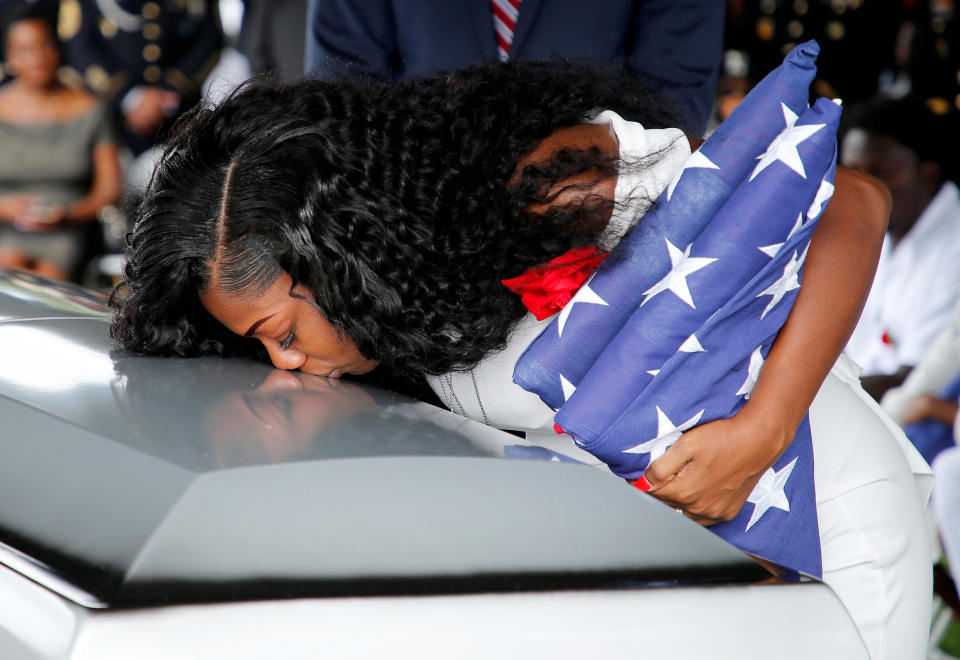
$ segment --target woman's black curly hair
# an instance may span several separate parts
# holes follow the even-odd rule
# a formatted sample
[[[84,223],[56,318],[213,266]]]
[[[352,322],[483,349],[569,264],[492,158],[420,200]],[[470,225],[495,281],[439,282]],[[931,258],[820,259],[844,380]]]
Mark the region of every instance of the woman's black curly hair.
[[[124,280],[113,293],[113,336],[121,346],[143,352],[187,356],[202,354],[248,354],[263,351],[258,342],[233,335],[205,311],[198,295],[210,285],[214,264],[218,285],[230,293],[261,293],[285,271],[314,292],[319,309],[337,329],[352,338],[363,355],[403,372],[437,374],[471,367],[491,351],[503,347],[509,331],[526,310],[500,282],[577,246],[595,243],[613,202],[588,198],[587,202],[532,215],[528,208],[547,201],[554,185],[579,172],[612,177],[618,164],[597,149],[560,151],[547,166],[528,166],[515,178],[518,161],[558,128],[577,124],[603,108],[653,127],[671,126],[677,109],[633,76],[568,63],[490,63],[400,83],[298,81],[285,84],[260,80],[249,84],[215,107],[197,107],[181,121],[151,180],[130,238]]]

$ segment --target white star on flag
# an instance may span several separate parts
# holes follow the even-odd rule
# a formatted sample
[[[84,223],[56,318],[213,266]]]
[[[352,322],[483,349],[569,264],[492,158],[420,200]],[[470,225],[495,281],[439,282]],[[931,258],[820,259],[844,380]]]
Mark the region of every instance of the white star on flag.
[[[785,128],[792,128],[795,124],[799,116],[790,109],[786,104],[781,101],[780,103],[785,123]]]
[[[705,155],[698,150],[693,152],[684,164],[682,168],[674,177],[669,184],[666,192],[667,200],[669,201],[677,184],[684,173],[688,169],[698,168],[709,169],[721,169]]]
[[[576,386],[574,385],[566,378],[561,374],[560,375],[561,385],[565,401],[569,399],[576,390]]]
[[[667,290],[672,291],[692,308],[696,308],[686,281],[687,276],[703,268],[717,260],[716,258],[689,257],[692,244],[687,246],[686,250],[682,251],[671,243],[669,239],[665,239],[672,266],[671,271],[651,288],[644,292],[644,298],[641,302],[641,307],[658,294]]]
[[[598,294],[591,289],[589,285],[596,273],[596,270],[580,288],[566,305],[561,309],[558,319],[558,334],[562,337],[563,330],[566,322],[575,304],[579,303],[596,304],[606,306],[609,304],[601,298]]]
[[[796,250],[784,268],[783,275],[757,296],[758,297],[769,295],[773,297],[766,307],[761,315],[761,320],[776,306],[789,291],[800,288],[798,273],[805,259],[809,246],[798,260]]]
[[[697,338],[695,334],[691,334],[683,343],[679,348],[678,351],[688,353],[705,352],[705,350]]]
[[[758,249],[771,258],[775,257],[779,250],[784,245],[784,242],[779,243],[760,247]],[[803,224],[803,214],[798,214],[797,220],[785,240],[789,240],[794,234],[802,228]]]
[[[791,125],[790,116],[796,121],[796,116],[784,105],[784,112],[787,126],[773,141],[763,155],[759,157],[759,162],[747,180],[752,181],[756,176],[774,162],[780,161],[805,179],[806,175],[803,164],[797,149],[798,145],[824,127],[826,124]]]
[[[796,457],[789,464],[776,473],[771,467],[763,475],[757,485],[746,500],[755,505],[753,512],[745,530],[748,531],[766,512],[769,508],[774,507],[789,512],[790,508],[789,501],[785,495],[784,488],[797,461]]]
[[[681,434],[698,423],[704,412],[704,409],[677,427],[660,408],[656,406],[658,421],[657,437],[628,449],[622,452],[636,454],[649,453],[651,463],[664,454],[667,449],[680,438]]]
[[[750,354],[747,377],[741,387],[735,394],[739,396],[743,396],[748,399],[757,381],[764,362],[761,352],[762,346],[757,348]]]
[[[814,219],[821,211],[823,204],[831,198],[834,191],[834,185],[825,179],[823,179],[815,195],[813,202],[807,212],[807,219]]]

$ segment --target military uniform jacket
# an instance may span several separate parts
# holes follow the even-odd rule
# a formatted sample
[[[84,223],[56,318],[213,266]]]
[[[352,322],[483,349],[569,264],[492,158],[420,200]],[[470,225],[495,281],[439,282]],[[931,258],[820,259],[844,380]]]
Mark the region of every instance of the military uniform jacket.
[[[113,98],[118,105],[129,90],[141,85],[159,86],[178,92],[186,103],[199,98],[201,84],[217,62],[222,43],[217,0],[61,0],[57,23],[58,35],[63,43],[68,76],[99,94]]]

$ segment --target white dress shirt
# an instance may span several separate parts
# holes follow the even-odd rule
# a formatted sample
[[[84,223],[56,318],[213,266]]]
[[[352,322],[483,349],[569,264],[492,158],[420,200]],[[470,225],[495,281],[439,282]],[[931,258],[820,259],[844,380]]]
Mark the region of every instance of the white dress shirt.
[[[945,182],[909,231],[894,248],[889,234],[885,239],[876,276],[860,320],[846,348],[846,353],[862,367],[864,375],[893,374],[903,365],[916,366],[937,334],[949,323],[952,311],[960,299],[960,191],[953,182]]]

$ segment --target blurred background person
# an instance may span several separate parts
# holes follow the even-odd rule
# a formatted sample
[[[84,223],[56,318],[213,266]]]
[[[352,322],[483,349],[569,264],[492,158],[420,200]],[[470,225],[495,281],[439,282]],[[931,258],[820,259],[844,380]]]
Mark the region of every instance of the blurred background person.
[[[796,44],[815,38],[822,48],[813,89],[817,95],[842,99],[848,108],[878,95],[900,97],[909,94],[921,98],[935,114],[960,114],[960,36],[957,31],[956,0],[728,0],[724,42],[726,50],[743,53],[749,66],[747,77],[756,81],[773,68]]]
[[[908,437],[931,465],[941,452],[955,446],[960,406],[960,303],[955,308],[947,326],[940,331],[920,361],[900,386],[887,390],[881,401],[881,408],[903,427]]]
[[[934,514],[941,533],[943,546],[949,565],[953,567],[954,590],[953,595],[954,600],[960,585],[960,571],[956,567],[960,566],[960,448],[954,447],[942,453],[933,464],[935,478],[932,502]]]
[[[910,16],[914,0],[727,0],[728,8],[724,47],[749,53],[752,74],[757,79],[778,65],[787,52],[798,44],[811,39],[816,39],[821,48],[813,90],[815,95],[843,99],[846,105],[866,100],[875,94],[880,73],[893,65],[893,46],[899,26]]]
[[[938,114],[957,113],[960,109],[960,29],[958,23],[956,0],[916,0],[906,21],[901,25],[898,40],[902,77],[907,82],[903,93],[910,93],[924,99],[932,110]]]
[[[685,111],[687,132],[702,136],[714,103],[714,89],[720,64],[723,37],[724,3],[714,0],[606,0],[600,5],[579,0],[475,0],[467,3],[444,0],[310,0],[308,13],[305,73],[333,79],[344,75],[403,79],[440,70],[454,70],[481,60],[500,59],[544,60],[558,57],[626,66],[678,100]]]
[[[942,398],[941,393],[945,391],[957,375],[960,375],[960,302],[953,312],[949,323],[937,335],[921,359],[902,384],[886,391],[881,400],[881,404],[885,412],[899,424],[904,425],[930,418],[932,398]],[[937,412],[937,417],[942,417],[943,408]]]
[[[106,215],[102,233],[107,253],[90,272],[88,282],[101,281],[107,284],[120,274],[124,236],[128,229],[128,218],[137,204],[163,146],[165,132],[180,115],[201,100],[205,83],[220,59],[224,44],[218,0],[58,0],[57,34],[63,45],[64,61],[60,76],[68,83],[85,88],[107,100],[111,109],[120,147],[120,160],[123,172],[123,190],[119,212]]]
[[[199,101],[203,82],[217,63],[223,43],[217,0],[186,0],[173,2],[158,0],[60,0],[57,27],[59,37],[63,41],[68,73],[73,79],[109,99],[115,110],[122,141],[133,155],[137,155],[159,142],[162,128],[178,115]]]
[[[878,400],[888,388],[899,385],[928,349],[936,335],[949,323],[952,311],[960,299],[960,190],[953,181],[956,128],[945,117],[932,113],[924,102],[912,96],[898,99],[879,98],[849,111],[840,156],[842,164],[871,173],[886,184],[893,199],[889,225],[874,282],[859,322],[845,350],[863,369],[864,388]]]
[[[243,0],[243,18],[237,45],[238,50],[246,56],[252,73],[274,72],[286,81],[303,76],[305,49],[304,28],[307,12],[307,0]]]
[[[77,279],[86,260],[95,252],[99,228],[95,221],[101,209],[117,202],[122,185],[116,145],[111,128],[109,109],[91,93],[64,85],[56,76],[62,58],[52,21],[51,6],[47,3],[5,3],[3,15],[4,68],[13,79],[0,90],[0,264],[21,267],[55,277]]]
[[[715,100],[713,112],[708,122],[706,135],[712,133],[722,122],[726,120],[741,101],[745,98],[756,82],[752,75],[750,56],[744,51],[730,48],[723,52],[722,64],[715,91]]]

